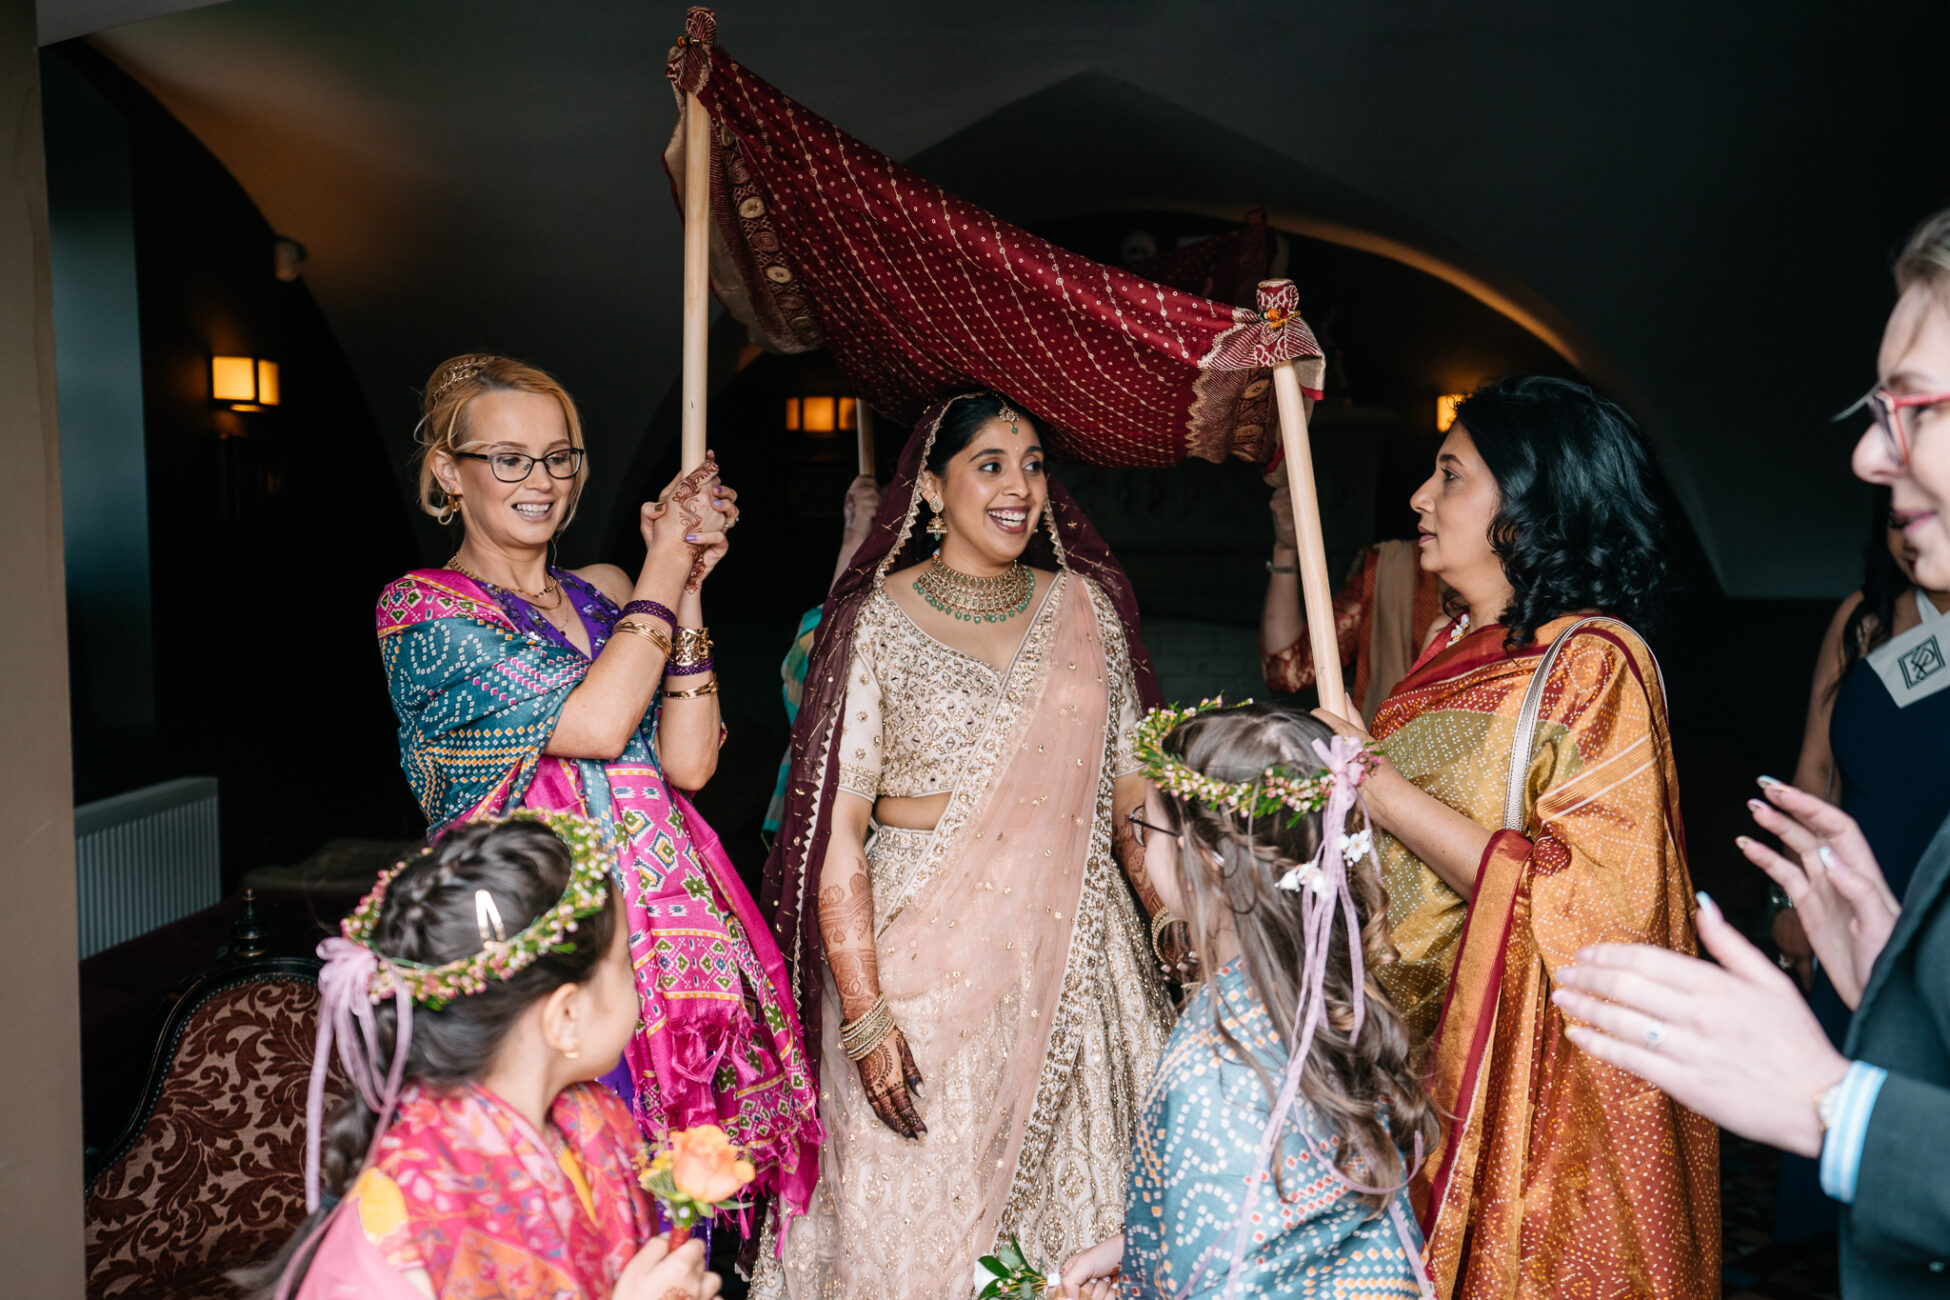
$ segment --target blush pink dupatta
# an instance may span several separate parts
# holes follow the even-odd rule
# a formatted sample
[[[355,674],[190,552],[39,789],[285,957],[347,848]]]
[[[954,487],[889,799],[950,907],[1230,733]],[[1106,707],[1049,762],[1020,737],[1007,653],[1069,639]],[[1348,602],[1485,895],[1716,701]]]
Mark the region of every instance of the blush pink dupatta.
[[[923,1075],[926,1133],[918,1142],[899,1137],[875,1118],[831,1016],[823,1024],[822,1190],[810,1214],[794,1223],[784,1266],[792,1293],[933,1297],[990,1250],[1023,1201],[1047,1200],[1050,1135],[1061,1107],[1076,1103],[1073,1075],[1101,1063],[1082,1061],[1071,998],[1079,1000],[1072,944],[1101,944],[1108,890],[1125,888],[1108,851],[1107,727],[1113,730],[1102,627],[1082,580],[1066,573],[1026,635],[987,728],[957,780],[945,812],[930,837],[919,859],[871,853],[881,989]],[[1091,1208],[1078,1205],[1066,1212],[1085,1219]]]

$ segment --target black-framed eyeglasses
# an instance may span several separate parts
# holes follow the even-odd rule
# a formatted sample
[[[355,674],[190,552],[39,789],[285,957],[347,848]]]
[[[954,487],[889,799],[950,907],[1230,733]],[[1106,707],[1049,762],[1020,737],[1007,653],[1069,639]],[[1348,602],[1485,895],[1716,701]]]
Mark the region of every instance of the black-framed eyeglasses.
[[[536,464],[540,463],[550,477],[560,480],[573,479],[579,473],[584,455],[583,448],[557,450],[541,457],[515,452],[478,453],[453,451],[453,456],[486,461],[497,480],[508,483],[522,483],[530,477]]]
[[[1144,847],[1146,842],[1146,831],[1154,831],[1165,836],[1175,836],[1179,833],[1174,829],[1157,826],[1144,820],[1142,814],[1144,808],[1140,805],[1131,809],[1126,819],[1140,848]]]

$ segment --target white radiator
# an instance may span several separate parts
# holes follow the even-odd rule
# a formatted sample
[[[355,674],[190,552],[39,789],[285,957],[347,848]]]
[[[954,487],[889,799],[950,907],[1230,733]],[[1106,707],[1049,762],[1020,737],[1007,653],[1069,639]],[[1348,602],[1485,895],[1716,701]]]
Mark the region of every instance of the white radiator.
[[[218,817],[218,780],[213,777],[192,777],[173,780],[77,807],[75,817],[80,958],[84,958],[217,903],[221,893]]]

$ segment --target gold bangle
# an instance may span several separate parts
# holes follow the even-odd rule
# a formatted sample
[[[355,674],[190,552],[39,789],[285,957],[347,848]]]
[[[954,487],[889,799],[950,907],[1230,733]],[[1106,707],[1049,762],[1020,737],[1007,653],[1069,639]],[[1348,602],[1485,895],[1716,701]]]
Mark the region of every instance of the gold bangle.
[[[840,1027],[840,1046],[848,1059],[857,1062],[871,1055],[895,1028],[891,1011],[882,995],[860,1016]]]
[[[1163,932],[1172,925],[1178,923],[1180,919],[1168,910],[1162,909],[1153,917],[1151,925],[1151,944],[1154,954],[1161,964],[1167,965],[1171,964],[1161,949],[1160,942]]]
[[[675,666],[691,666],[708,661],[712,656],[713,644],[707,628],[688,628],[680,627],[675,630],[671,662]]]
[[[643,622],[633,618],[626,618],[615,623],[612,628],[612,636],[616,633],[631,633],[645,638],[662,650],[668,662],[672,652],[672,646],[669,637],[662,629],[653,623]]]
[[[663,697],[668,700],[694,698],[718,694],[719,688],[719,682],[714,676],[713,679],[698,687],[682,691],[674,691],[666,690]]]

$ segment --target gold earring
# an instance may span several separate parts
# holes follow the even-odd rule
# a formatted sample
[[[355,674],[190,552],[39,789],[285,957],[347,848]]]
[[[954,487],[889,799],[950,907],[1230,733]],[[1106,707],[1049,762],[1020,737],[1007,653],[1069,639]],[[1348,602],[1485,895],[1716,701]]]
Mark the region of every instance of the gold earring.
[[[572,1048],[562,1049],[562,1054],[567,1059],[573,1061],[579,1059],[580,1053],[579,1043]]]
[[[926,531],[929,536],[938,539],[946,536],[948,530],[942,515],[942,503],[937,500],[930,500],[928,504],[934,513],[926,527]]]

